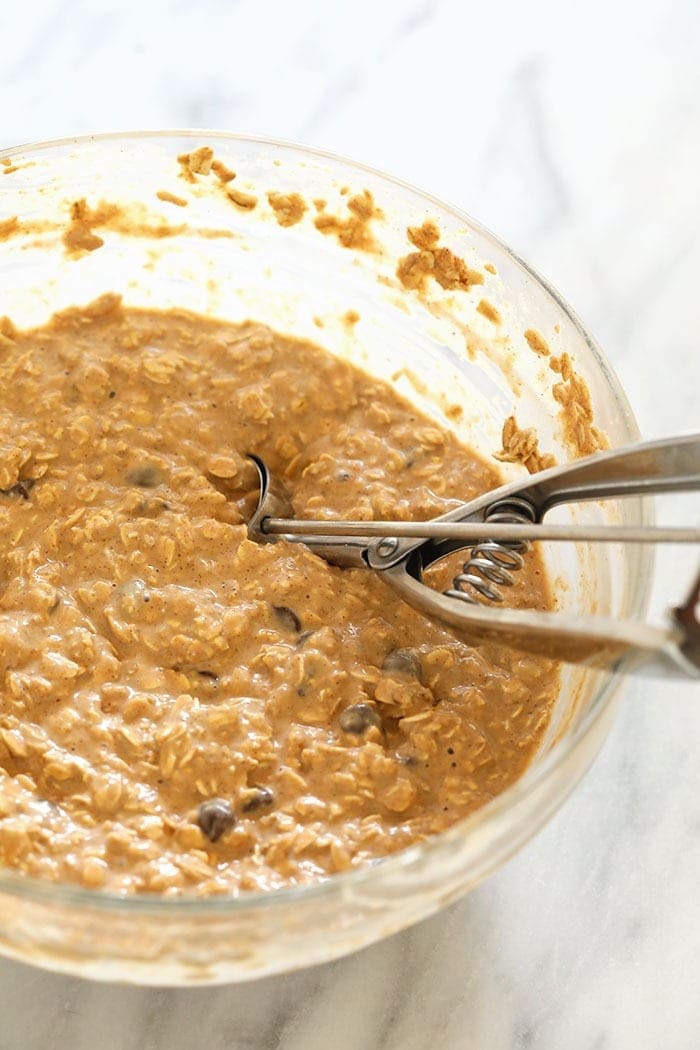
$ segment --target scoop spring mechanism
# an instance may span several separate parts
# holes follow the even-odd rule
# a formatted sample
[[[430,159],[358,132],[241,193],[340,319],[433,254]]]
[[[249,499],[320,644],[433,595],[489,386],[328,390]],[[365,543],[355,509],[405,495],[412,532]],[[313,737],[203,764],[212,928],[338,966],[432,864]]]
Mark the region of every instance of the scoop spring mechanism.
[[[506,541],[491,539],[478,542],[471,550],[471,556],[464,564],[462,572],[455,577],[452,588],[444,592],[446,596],[473,604],[479,600],[476,594],[491,602],[503,602],[503,595],[498,587],[514,585],[513,573],[520,571],[524,565],[524,555],[532,545],[527,539]],[[493,504],[484,516],[484,521],[489,524],[532,524],[536,521],[534,509],[527,501],[515,498],[509,501]]]

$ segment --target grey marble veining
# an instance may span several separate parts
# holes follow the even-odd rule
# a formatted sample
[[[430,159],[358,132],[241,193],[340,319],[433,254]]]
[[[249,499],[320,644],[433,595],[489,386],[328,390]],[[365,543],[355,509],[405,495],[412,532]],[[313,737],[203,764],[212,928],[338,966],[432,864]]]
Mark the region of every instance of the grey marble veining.
[[[456,202],[493,228],[552,279],[588,323],[621,377],[646,437],[697,428],[700,375],[698,275],[700,271],[700,18],[696,0],[574,4],[508,0],[489,5],[447,0],[358,0],[354,3],[150,0],[40,0],[30,5],[0,4],[0,146],[91,131],[134,127],[207,126],[308,141],[385,168]],[[186,1048],[439,1050],[695,1050],[700,1044],[700,763],[700,699],[698,687],[631,682],[619,719],[594,769],[553,821],[507,866],[463,901],[410,931],[331,965],[235,988],[159,990],[91,984],[0,961],[0,1050],[182,1050]],[[653,605],[656,612],[682,595],[689,552],[669,551],[660,556]],[[679,500],[665,510],[667,519],[692,514],[690,501]]]

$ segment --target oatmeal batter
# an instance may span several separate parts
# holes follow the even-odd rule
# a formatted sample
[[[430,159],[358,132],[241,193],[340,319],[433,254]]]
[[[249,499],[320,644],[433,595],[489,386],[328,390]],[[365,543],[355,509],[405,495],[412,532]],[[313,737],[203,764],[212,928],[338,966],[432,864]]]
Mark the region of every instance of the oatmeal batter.
[[[188,314],[126,310],[114,296],[91,305],[59,315],[43,329],[25,332],[4,324],[0,361],[0,862],[23,873],[118,892],[234,894],[317,879],[382,857],[440,831],[493,797],[522,774],[547,724],[559,681],[554,663],[491,645],[472,647],[406,605],[373,572],[333,567],[300,545],[257,545],[247,540],[245,523],[257,501],[257,475],[244,453],[256,451],[287,484],[298,517],[429,518],[499,482],[493,470],[382,383],[315,346],[250,323],[234,327]],[[537,554],[531,553],[510,603],[546,609],[552,604]]]

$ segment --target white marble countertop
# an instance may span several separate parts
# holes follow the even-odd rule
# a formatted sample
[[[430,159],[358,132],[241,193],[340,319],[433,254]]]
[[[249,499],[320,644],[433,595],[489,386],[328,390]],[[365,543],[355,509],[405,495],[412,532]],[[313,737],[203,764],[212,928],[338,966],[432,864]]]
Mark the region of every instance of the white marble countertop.
[[[268,1],[184,0],[40,0],[0,6],[0,146],[96,130],[140,127],[199,126],[276,135],[337,150],[405,177],[457,203],[497,231],[558,286],[595,333],[622,379],[647,438],[697,428],[700,387],[700,192],[700,12],[696,0],[592,0],[588,5],[511,0],[479,5],[450,0]],[[91,984],[0,961],[0,1050],[181,1050],[185,1048],[323,1050],[464,1050],[695,1050],[700,1044],[700,688],[632,681],[621,715],[601,756],[580,789],[532,843],[486,884],[438,917],[348,959],[297,974],[238,987],[191,990],[158,990]],[[655,609],[679,599],[690,578],[687,550],[660,558]]]

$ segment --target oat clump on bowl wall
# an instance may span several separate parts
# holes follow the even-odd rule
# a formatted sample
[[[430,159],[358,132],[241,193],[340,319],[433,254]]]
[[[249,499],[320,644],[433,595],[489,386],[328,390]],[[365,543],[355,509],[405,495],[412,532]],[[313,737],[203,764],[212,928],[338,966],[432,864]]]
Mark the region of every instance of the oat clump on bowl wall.
[[[420,292],[426,291],[428,278],[433,278],[443,289],[468,291],[472,286],[482,284],[484,280],[483,274],[467,265],[462,258],[458,256],[447,247],[439,246],[441,235],[439,228],[434,222],[428,220],[418,227],[408,227],[407,232],[408,239],[418,250],[410,253],[399,260],[396,273],[403,287]]]

